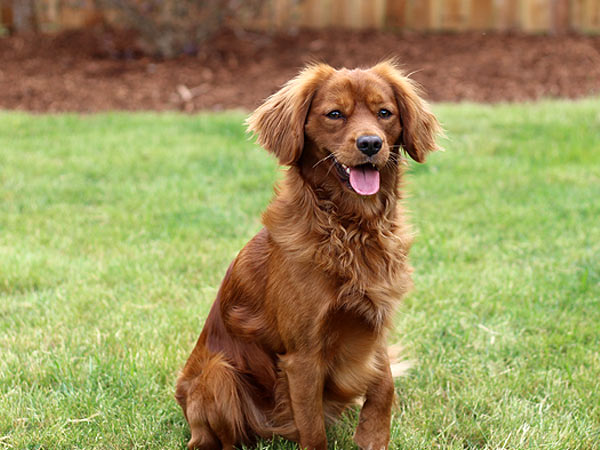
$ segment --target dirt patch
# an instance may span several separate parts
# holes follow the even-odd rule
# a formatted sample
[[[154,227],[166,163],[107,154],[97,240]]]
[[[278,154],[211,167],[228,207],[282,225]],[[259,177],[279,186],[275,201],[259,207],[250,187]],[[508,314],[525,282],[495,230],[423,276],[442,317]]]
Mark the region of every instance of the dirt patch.
[[[0,108],[44,112],[49,111],[156,110],[179,109],[190,111],[207,109],[252,108],[310,61],[324,61],[338,67],[367,66],[388,57],[396,57],[415,80],[422,84],[428,98],[434,101],[518,101],[550,97],[574,98],[600,94],[600,36],[536,36],[470,33],[466,34],[397,34],[377,32],[328,31],[301,31],[294,36],[223,32],[205,45],[196,54],[163,61],[144,56],[136,45],[132,34],[107,31],[62,33],[54,36],[17,36],[0,39]]]

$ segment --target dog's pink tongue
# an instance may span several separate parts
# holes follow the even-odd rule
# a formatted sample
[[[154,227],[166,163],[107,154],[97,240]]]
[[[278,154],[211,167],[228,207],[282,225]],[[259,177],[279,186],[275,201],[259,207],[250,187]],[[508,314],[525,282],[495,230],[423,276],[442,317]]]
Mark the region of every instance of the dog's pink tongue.
[[[349,180],[352,187],[359,195],[371,195],[377,193],[380,187],[380,174],[376,169],[368,166],[362,166],[360,167],[350,168],[350,173]]]

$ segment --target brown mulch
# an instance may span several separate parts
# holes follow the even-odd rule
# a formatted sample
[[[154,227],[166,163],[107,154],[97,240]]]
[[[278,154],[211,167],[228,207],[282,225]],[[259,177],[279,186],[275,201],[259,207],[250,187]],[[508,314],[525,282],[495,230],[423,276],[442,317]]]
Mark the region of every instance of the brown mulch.
[[[434,101],[518,101],[548,97],[574,98],[600,94],[600,36],[535,36],[473,33],[463,34],[430,34],[335,31],[301,31],[294,35],[281,35],[223,32],[200,48],[196,54],[165,61],[145,56],[139,51],[131,34],[106,31],[66,32],[53,36],[17,36],[0,38],[0,108],[43,112],[50,111],[154,110],[178,109],[193,111],[205,109],[252,108],[298,71],[308,61],[324,61],[336,66],[366,66],[388,57],[396,57],[423,87],[428,98]]]

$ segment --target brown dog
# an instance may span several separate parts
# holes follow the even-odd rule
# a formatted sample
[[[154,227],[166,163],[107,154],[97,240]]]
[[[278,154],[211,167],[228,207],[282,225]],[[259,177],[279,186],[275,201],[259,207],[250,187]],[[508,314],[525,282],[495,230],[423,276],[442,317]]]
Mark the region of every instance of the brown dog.
[[[178,380],[176,395],[191,429],[190,449],[232,449],[235,444],[252,442],[258,436],[268,438],[278,434],[299,443],[302,449],[327,449],[325,425],[338,417],[349,405],[364,399],[354,440],[362,449],[387,449],[394,387],[385,340],[396,304],[411,285],[408,258],[411,236],[403,222],[400,205],[401,147],[417,162],[423,162],[427,153],[436,148],[437,121],[417,93],[413,84],[389,61],[365,70],[336,70],[324,64],[309,66],[261,105],[247,120],[249,130],[257,134],[259,143],[278,157],[280,163],[289,167],[275,197],[263,216],[264,227],[242,250],[229,267],[197,343]]]

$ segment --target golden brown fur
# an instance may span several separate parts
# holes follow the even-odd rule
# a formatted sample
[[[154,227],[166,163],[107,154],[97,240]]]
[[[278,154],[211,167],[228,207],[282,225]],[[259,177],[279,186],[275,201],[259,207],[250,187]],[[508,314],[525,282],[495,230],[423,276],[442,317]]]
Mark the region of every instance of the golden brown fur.
[[[232,449],[234,445],[277,434],[298,442],[302,448],[323,450],[327,447],[325,427],[353,403],[364,398],[355,440],[363,449],[387,449],[394,388],[385,342],[395,305],[411,285],[408,258],[411,236],[403,222],[400,205],[401,147],[416,161],[423,162],[427,153],[434,149],[438,123],[412,84],[390,61],[365,70],[336,70],[324,64],[310,66],[263,103],[248,119],[248,129],[258,135],[258,142],[290,168],[263,216],[264,227],[241,251],[228,270],[197,343],[178,380],[176,396],[192,429],[188,448],[209,449]],[[360,151],[359,137],[375,136],[379,141]],[[359,195],[360,190],[369,189],[368,194]]]

